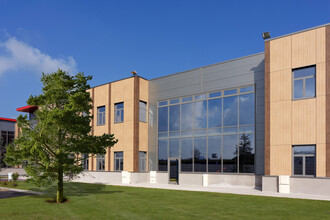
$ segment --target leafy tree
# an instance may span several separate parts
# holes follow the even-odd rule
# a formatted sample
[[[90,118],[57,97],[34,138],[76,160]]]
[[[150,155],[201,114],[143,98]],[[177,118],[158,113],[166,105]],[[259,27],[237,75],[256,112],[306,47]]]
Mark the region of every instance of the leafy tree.
[[[57,181],[57,202],[60,203],[64,201],[63,190],[63,177],[76,175],[83,171],[82,165],[78,165],[82,158],[77,155],[84,154],[106,154],[106,148],[113,146],[117,141],[112,134],[104,134],[101,136],[95,136],[91,135],[91,120],[93,116],[89,113],[92,108],[92,102],[90,95],[87,91],[90,87],[87,81],[91,80],[93,76],[86,76],[82,73],[72,76],[65,72],[59,69],[58,71],[50,74],[42,74],[41,81],[43,84],[42,93],[37,96],[30,96],[26,104],[38,106],[34,120],[28,120],[27,116],[20,115],[17,119],[18,125],[21,129],[19,136],[15,141],[13,145],[8,148],[6,163],[18,165],[23,164],[31,182],[38,186],[47,185],[53,182]]]

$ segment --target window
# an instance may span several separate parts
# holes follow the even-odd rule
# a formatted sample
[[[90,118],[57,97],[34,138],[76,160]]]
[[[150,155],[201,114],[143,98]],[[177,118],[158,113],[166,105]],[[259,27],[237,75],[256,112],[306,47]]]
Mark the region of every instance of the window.
[[[105,169],[105,155],[98,155],[97,158],[97,170],[100,171],[104,171]]]
[[[115,152],[114,155],[114,170],[117,171],[123,171],[123,152]]]
[[[314,66],[309,66],[311,67],[306,67],[293,70],[293,98],[294,100],[299,99],[303,99],[315,97],[315,81],[316,67]]]
[[[4,161],[6,153],[6,146],[10,144],[14,141],[14,132],[10,131],[1,131],[0,142],[0,168],[5,167],[10,167],[6,165]]]
[[[147,122],[147,103],[142,101],[140,101],[139,104],[139,120],[142,122]]]
[[[315,176],[315,146],[293,146],[293,174],[296,175],[311,176]]]
[[[97,107],[97,124],[98,126],[103,125],[105,125],[105,106],[99,106],[101,107]]]
[[[120,123],[124,121],[124,104],[122,101],[121,103],[117,103],[115,104],[114,115],[114,123]]]
[[[144,172],[147,171],[147,153],[145,152],[139,152],[139,170],[140,172]]]
[[[84,170],[88,170],[89,168],[89,158],[88,154],[83,154],[82,157],[82,166]]]

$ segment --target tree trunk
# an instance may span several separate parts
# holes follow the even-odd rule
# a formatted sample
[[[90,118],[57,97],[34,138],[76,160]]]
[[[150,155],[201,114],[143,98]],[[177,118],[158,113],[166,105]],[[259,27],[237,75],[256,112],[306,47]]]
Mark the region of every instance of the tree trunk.
[[[57,200],[56,198],[57,203],[61,203],[64,202],[63,191],[63,169],[61,166],[58,171],[58,177],[57,192]]]

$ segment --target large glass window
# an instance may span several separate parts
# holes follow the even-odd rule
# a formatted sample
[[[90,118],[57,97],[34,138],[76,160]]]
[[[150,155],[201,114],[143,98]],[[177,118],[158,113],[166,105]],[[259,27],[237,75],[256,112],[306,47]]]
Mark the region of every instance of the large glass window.
[[[105,125],[105,106],[99,106],[101,107],[97,107],[97,124],[98,126],[103,125]]]
[[[308,98],[315,97],[315,88],[316,82],[315,84],[316,67],[314,66],[308,66],[310,67],[306,67],[293,70],[293,99],[303,99]]]
[[[218,172],[241,173],[254,173],[255,141],[255,99],[254,86],[244,86],[246,87],[236,88],[220,91],[215,91],[208,94],[202,94],[158,102],[158,171],[167,171],[168,161],[169,158],[181,158],[181,172]]]
[[[84,170],[88,170],[89,168],[89,155],[87,154],[82,154],[82,166]]]
[[[105,169],[105,155],[98,155],[97,158],[97,170],[100,171],[104,171]]]
[[[313,146],[293,146],[293,171],[294,175],[314,176],[315,176],[316,171],[315,170],[315,146],[311,145]]]
[[[117,171],[123,171],[123,152],[114,152],[114,170]]]
[[[139,170],[140,172],[144,172],[147,171],[147,153],[145,152],[140,151],[139,154]]]
[[[122,102],[120,103],[115,103],[114,114],[114,123],[120,123],[124,121],[124,103]]]
[[[139,120],[142,122],[147,122],[147,103],[142,101],[140,101],[139,104]]]
[[[6,167],[10,167],[6,165],[4,161],[7,150],[6,152],[6,146],[10,144],[14,141],[14,132],[10,131],[1,131],[0,142],[0,168]]]

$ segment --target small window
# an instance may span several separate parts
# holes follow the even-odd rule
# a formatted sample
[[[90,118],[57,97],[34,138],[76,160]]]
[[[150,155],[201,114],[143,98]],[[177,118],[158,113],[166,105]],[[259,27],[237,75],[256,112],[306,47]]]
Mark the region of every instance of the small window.
[[[193,97],[184,97],[183,99],[182,97],[182,102],[189,102],[193,100]]]
[[[207,98],[206,94],[201,94],[203,95],[199,95],[195,96],[195,100],[203,100]]]
[[[97,107],[97,124],[98,126],[103,125],[105,125],[105,106],[99,106],[101,107]]]
[[[303,99],[315,97],[315,80],[316,68],[315,66],[311,66],[309,67],[301,68],[293,70],[293,99],[295,100],[299,99]]]
[[[162,102],[158,102],[158,106],[163,106],[168,105],[168,101],[160,101]]]
[[[122,101],[121,103],[117,103],[115,104],[114,113],[114,123],[122,123],[124,120],[124,104]]]
[[[105,169],[105,155],[98,155],[97,158],[97,170],[100,171],[104,171]]]
[[[139,104],[139,120],[142,122],[147,122],[147,103],[142,101],[140,101]]]
[[[172,99],[174,100],[170,100],[170,104],[175,104],[180,103],[180,99]]]
[[[123,171],[123,152],[114,152],[114,170],[117,171]]]
[[[89,155],[87,154],[82,154],[82,166],[84,170],[88,170],[89,168]]]
[[[237,94],[237,89],[230,89],[232,90],[228,90],[224,91],[224,95],[227,96],[228,95],[232,95]]]
[[[147,153],[145,152],[139,152],[139,170],[140,172],[144,172],[147,171]]]
[[[249,87],[240,88],[240,93],[253,92],[253,86],[249,86]]]
[[[221,97],[221,91],[217,92],[214,92],[209,94],[209,98]]]
[[[293,146],[293,175],[310,176],[315,176],[315,146]]]

